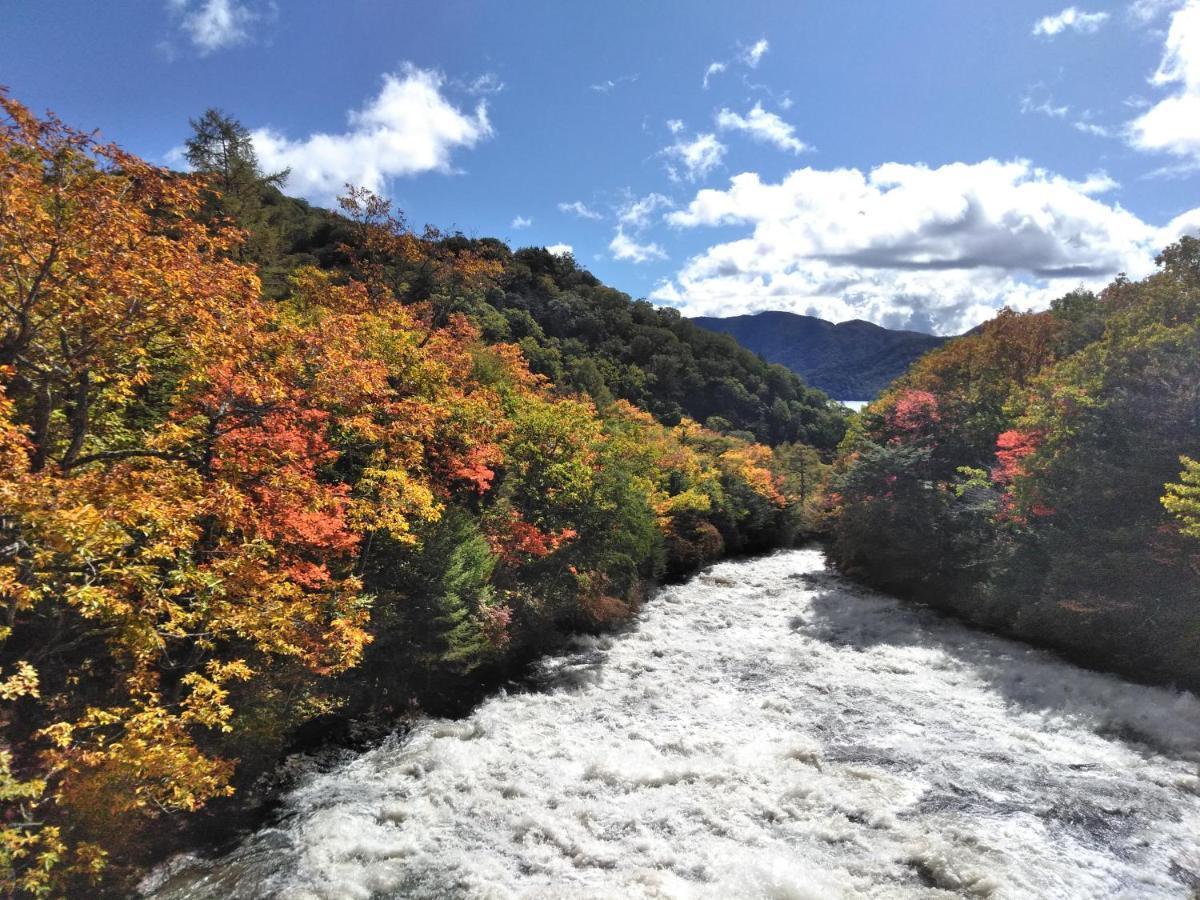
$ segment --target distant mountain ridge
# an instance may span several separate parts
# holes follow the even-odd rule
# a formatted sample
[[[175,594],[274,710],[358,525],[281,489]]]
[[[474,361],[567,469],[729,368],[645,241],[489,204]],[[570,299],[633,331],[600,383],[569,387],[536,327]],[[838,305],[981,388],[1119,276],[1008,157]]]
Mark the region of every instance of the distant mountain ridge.
[[[811,386],[821,389],[833,397],[845,400],[871,400],[922,355],[943,345],[949,338],[911,331],[891,330],[859,319],[835,324],[816,317],[780,311],[766,312],[728,317],[696,317],[691,320],[702,328],[731,335],[743,346],[759,354],[769,361],[783,365],[799,375]]]

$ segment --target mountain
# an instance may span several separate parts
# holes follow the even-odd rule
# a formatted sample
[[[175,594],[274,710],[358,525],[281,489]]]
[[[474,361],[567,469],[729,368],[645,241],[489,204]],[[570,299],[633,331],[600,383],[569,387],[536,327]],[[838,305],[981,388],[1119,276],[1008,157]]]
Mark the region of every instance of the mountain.
[[[814,317],[779,311],[768,312],[728,317],[697,317],[690,320],[703,328],[731,335],[742,345],[758,353],[770,362],[781,364],[798,374],[810,385],[842,400],[872,399],[922,355],[941,346],[948,338],[910,331],[892,330],[865,321],[855,320],[836,324]]]

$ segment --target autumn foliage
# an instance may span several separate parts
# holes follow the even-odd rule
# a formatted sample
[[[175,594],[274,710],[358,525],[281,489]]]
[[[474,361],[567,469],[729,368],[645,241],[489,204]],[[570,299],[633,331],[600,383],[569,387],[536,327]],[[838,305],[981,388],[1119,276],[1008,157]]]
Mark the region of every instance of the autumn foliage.
[[[832,495],[833,555],[844,570],[891,591],[930,603],[979,623],[1057,648],[1091,665],[1121,670],[1135,677],[1200,687],[1200,548],[1197,542],[1197,387],[1200,383],[1200,241],[1185,237],[1158,256],[1159,272],[1137,283],[1120,277],[1099,294],[1073,291],[1041,313],[1001,312],[996,318],[921,359],[864,412],[843,443]]]
[[[726,550],[768,547],[794,532],[824,476],[821,460],[708,430],[686,418],[668,426],[627,402],[598,405],[533,374],[520,347],[489,339],[468,312],[501,274],[495,262],[432,231],[414,235],[382,199],[357,190],[348,193],[339,266],[292,268],[277,299],[266,299],[235,222],[212,211],[221,198],[214,181],[165,171],[0,96],[0,490],[0,876],[6,892],[37,895],[83,892],[145,860],[155,829],[235,793],[282,750],[289,734],[305,722],[348,705],[398,713],[425,686],[535,654],[564,629],[599,626],[635,611],[649,579],[689,573]]]

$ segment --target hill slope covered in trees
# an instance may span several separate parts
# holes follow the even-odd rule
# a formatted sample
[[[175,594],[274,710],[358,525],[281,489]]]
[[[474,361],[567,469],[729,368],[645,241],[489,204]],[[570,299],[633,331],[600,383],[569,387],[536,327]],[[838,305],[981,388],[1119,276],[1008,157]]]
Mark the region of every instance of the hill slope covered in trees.
[[[706,329],[731,335],[743,346],[759,354],[772,363],[783,365],[803,378],[805,382],[840,400],[864,400],[876,397],[922,355],[943,345],[947,338],[916,332],[887,329],[869,322],[857,320],[835,324],[818,318],[779,311],[768,311],[755,314],[726,317],[698,317],[690,320]]]
[[[845,429],[841,411],[789,374],[720,337],[602,286],[567,257],[407,228],[382,199],[351,189],[337,214],[280,195],[277,174],[259,172],[244,128],[214,112],[199,120],[187,154],[197,174],[170,173],[0,96],[0,602],[0,885],[5,894],[95,896],[162,851],[193,821],[245,790],[309,723],[368,714],[386,721],[415,708],[451,709],[577,629],[598,629],[631,616],[656,578],[683,576],[724,553],[770,549],[812,528],[825,465],[815,447],[833,448]]]
[[[914,598],[1030,641],[1057,648],[1090,665],[1200,690],[1200,424],[1200,239],[1186,237],[1160,254],[1158,273],[1137,283],[1120,277],[1100,293],[1078,292],[1062,297],[1046,313],[1007,312],[922,359],[866,411],[843,443],[831,500],[835,520],[832,553],[840,568],[888,591]]]

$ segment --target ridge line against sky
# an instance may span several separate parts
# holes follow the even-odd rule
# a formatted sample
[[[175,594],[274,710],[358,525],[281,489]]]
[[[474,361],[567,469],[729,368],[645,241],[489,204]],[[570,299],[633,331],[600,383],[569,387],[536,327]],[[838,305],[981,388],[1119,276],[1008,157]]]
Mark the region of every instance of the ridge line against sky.
[[[357,1],[332,12],[326,5],[244,0],[166,0],[110,4],[101,23],[81,0],[10,10],[11,27],[0,33],[1,80],[16,98],[102,133],[145,156],[179,166],[188,120],[213,104],[249,126],[265,169],[290,169],[287,190],[328,206],[348,181],[387,194],[414,220],[568,252],[615,287],[695,315],[728,315],[772,309],[942,333],[959,333],[991,315],[1000,304],[1035,310],[1078,286],[1100,287],[1120,271],[1139,278],[1152,270],[1156,250],[1200,224],[1200,0],[1139,0],[1069,6],[1026,0],[969,7],[941,0],[900,11],[882,2],[857,15],[816,3],[724,5],[712,2],[650,8],[629,1],[588,9],[530,0],[503,8],[452,1],[435,10],[397,10]]]

